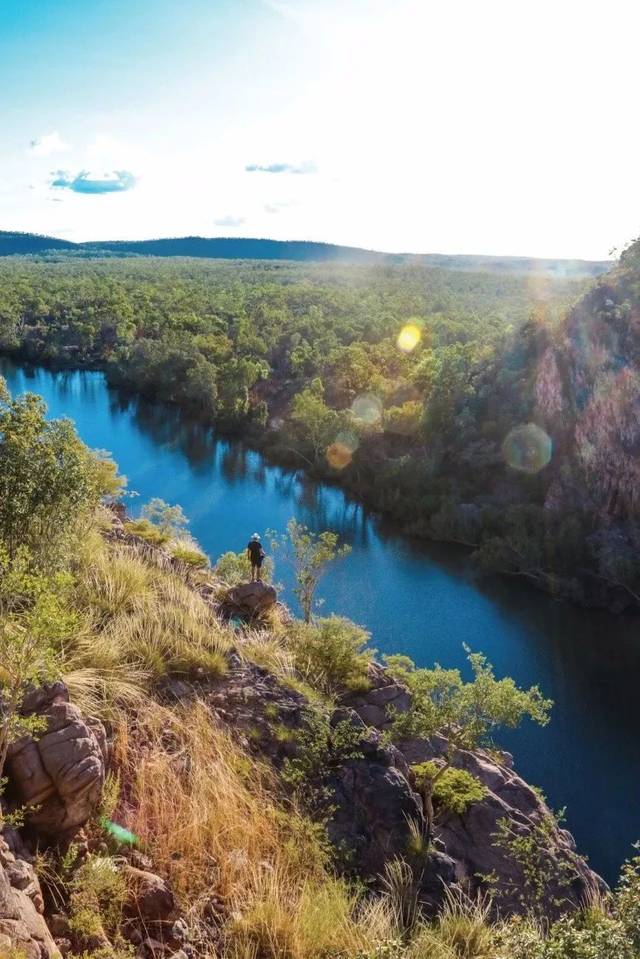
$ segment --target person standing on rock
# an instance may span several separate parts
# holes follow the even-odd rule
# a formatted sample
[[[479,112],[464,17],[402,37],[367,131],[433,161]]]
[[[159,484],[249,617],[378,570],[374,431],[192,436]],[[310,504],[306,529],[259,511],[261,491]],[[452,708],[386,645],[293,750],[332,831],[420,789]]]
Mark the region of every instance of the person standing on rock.
[[[261,544],[259,535],[255,532],[251,537],[247,547],[247,556],[251,565],[251,581],[261,581],[261,569],[265,556],[265,552]]]

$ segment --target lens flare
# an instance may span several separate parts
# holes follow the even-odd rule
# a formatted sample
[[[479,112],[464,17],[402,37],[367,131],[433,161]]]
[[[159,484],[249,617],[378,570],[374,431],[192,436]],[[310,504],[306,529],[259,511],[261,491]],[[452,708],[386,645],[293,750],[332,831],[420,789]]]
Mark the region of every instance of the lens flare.
[[[123,845],[135,846],[139,845],[139,839],[134,833],[104,817],[100,821],[103,828],[119,842]]]
[[[502,445],[502,455],[509,466],[520,471],[532,474],[539,472],[550,462],[552,455],[552,440],[544,430],[535,424],[529,423],[513,429],[509,432]]]
[[[378,397],[371,393],[366,393],[359,396],[354,400],[351,407],[351,411],[355,418],[367,425],[374,426],[381,420],[382,414],[382,404]]]
[[[406,353],[411,352],[418,344],[422,337],[422,332],[419,326],[413,323],[408,323],[401,330],[397,338],[397,345],[400,350]]]
[[[354,433],[347,431],[340,431],[336,437],[335,442],[345,446],[352,454],[359,448],[359,439]]]
[[[328,446],[326,452],[326,458],[329,465],[334,469],[341,470],[350,464],[352,457],[351,451],[344,445],[336,441]]]
[[[327,461],[332,468],[339,470],[343,469],[350,464],[353,454],[357,449],[359,445],[359,440],[353,433],[346,431],[341,431],[336,437],[335,441],[328,447],[325,454]]]

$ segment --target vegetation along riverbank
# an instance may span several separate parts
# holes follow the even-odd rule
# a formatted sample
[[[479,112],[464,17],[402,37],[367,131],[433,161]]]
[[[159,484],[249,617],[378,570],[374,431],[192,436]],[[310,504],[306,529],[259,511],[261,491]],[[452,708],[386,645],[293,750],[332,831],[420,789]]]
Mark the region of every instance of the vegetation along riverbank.
[[[480,571],[516,575],[561,597],[618,610],[639,605],[636,455],[639,250],[633,244],[613,272],[595,281],[512,274],[459,272],[422,266],[310,264],[149,259],[78,259],[64,252],[40,258],[9,257],[0,261],[0,348],[35,362],[105,370],[110,382],[164,402],[174,402],[224,431],[235,431],[275,460],[339,483],[368,505],[391,516],[412,534],[471,545]]]

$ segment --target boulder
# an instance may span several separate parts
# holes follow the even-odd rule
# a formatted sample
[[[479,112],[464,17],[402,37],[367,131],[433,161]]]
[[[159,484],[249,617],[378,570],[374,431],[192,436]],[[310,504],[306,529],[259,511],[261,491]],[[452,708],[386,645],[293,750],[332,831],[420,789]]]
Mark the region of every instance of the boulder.
[[[60,840],[73,835],[95,812],[100,802],[108,754],[104,727],[96,720],[85,718],[77,707],[69,702],[68,692],[62,683],[35,690],[24,699],[23,712],[28,715],[39,714],[46,720],[46,730],[35,739],[26,735],[9,747],[6,768],[9,784],[8,793],[19,805],[36,807],[29,813],[28,822],[44,837]]]
[[[128,911],[145,922],[152,922],[173,923],[177,918],[177,906],[174,894],[165,880],[153,873],[139,869],[127,864],[123,867],[129,893]]]
[[[0,836],[0,955],[16,953],[24,955],[28,959],[53,959],[60,954],[43,918],[43,899],[38,879],[32,866],[24,860],[16,858],[5,841]]]
[[[421,802],[403,774],[395,765],[393,752],[382,746],[376,734],[369,733],[358,746],[361,756],[346,761],[328,783],[334,792],[331,801],[334,810],[328,825],[328,833],[333,844],[346,846],[353,864],[360,875],[373,878],[384,872],[385,862],[407,853],[411,835],[410,822],[415,822],[419,827],[424,824]]]
[[[427,901],[436,904],[446,885],[456,881],[474,893],[483,888],[482,877],[493,873],[500,877],[500,910],[506,914],[521,911],[518,894],[523,881],[521,869],[505,851],[495,845],[499,819],[508,819],[513,829],[525,835],[542,823],[552,823],[550,810],[540,795],[513,771],[513,758],[507,753],[498,760],[484,751],[458,753],[455,764],[478,778],[487,790],[485,798],[472,804],[463,815],[447,815],[436,820],[436,841],[422,887]],[[577,906],[589,897],[606,889],[606,885],[586,864],[577,853],[573,837],[565,830],[552,825],[548,838],[546,854],[551,865],[545,896],[549,914]],[[408,689],[390,677],[385,669],[374,663],[369,670],[370,689],[364,692],[348,693],[341,698],[341,706],[353,709],[364,723],[381,731],[388,730],[390,709],[405,713],[410,707],[411,695]],[[442,758],[448,745],[441,736],[429,740],[414,738],[398,743],[392,766],[410,780],[410,764]],[[372,805],[368,812],[374,822],[380,813],[374,807],[380,801],[384,817],[388,784],[382,784],[380,796],[372,795],[365,777],[361,775],[352,785],[353,796],[346,800],[354,805],[354,824],[359,821],[358,808]],[[390,823],[389,836],[395,836],[397,849],[402,830]],[[385,845],[374,841],[374,847],[380,852]],[[432,857],[437,850],[438,862]]]
[[[263,615],[277,604],[277,593],[274,587],[258,581],[239,585],[228,590],[222,604],[225,613],[229,616],[236,615],[248,620],[252,620]]]
[[[409,709],[411,699],[409,691],[404,685],[394,680],[383,667],[376,663],[370,663],[368,669],[367,677],[370,688],[362,692],[350,692],[343,695],[340,700],[341,704],[354,710],[366,725],[374,727],[383,731],[391,725],[391,715],[395,712],[403,713]]]

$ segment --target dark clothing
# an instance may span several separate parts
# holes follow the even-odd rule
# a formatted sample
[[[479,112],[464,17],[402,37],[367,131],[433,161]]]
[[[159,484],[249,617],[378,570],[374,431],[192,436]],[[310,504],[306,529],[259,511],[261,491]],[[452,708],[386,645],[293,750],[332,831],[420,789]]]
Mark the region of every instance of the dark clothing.
[[[260,542],[252,540],[248,544],[247,548],[250,557],[251,565],[260,568],[262,565],[265,555],[264,551]]]

